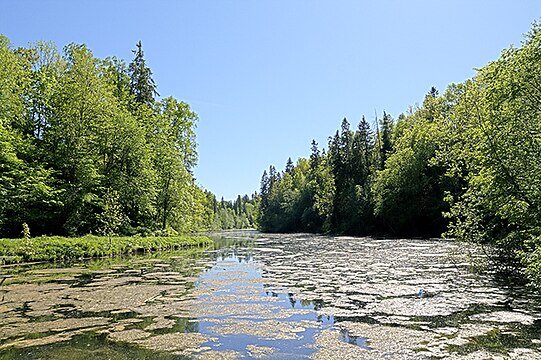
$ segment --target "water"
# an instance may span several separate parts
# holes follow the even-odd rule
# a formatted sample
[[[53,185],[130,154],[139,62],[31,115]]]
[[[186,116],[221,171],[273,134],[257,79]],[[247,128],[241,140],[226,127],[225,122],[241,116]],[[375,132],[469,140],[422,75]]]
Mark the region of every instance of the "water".
[[[0,289],[0,359],[225,359],[248,358],[282,359],[429,358],[541,358],[541,300],[521,285],[503,282],[490,275],[473,272],[470,268],[483,256],[451,242],[436,240],[400,240],[302,235],[270,235],[239,231],[218,238],[211,249],[193,249],[181,252],[68,264],[48,264],[2,267],[0,277],[7,277]]]

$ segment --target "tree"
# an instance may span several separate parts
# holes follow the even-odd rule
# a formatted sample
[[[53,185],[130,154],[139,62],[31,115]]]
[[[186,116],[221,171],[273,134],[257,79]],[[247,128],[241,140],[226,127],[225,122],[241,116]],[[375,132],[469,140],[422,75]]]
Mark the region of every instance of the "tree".
[[[384,169],[377,172],[372,190],[375,202],[374,211],[384,231],[396,235],[400,234],[420,236],[440,236],[447,224],[442,213],[448,210],[448,206],[444,200],[446,194],[457,191],[457,183],[453,177],[446,176],[446,164],[437,162],[436,155],[445,147],[444,142],[446,122],[450,115],[450,110],[454,95],[451,89],[443,96],[439,96],[433,87],[426,96],[422,106],[407,116],[400,117],[400,122],[396,127],[400,132],[395,138],[394,150],[386,160]]]
[[[181,222],[179,215],[190,211],[189,204],[193,204],[194,195],[200,196],[194,188],[194,180],[190,172],[191,168],[195,165],[197,157],[194,128],[197,120],[197,116],[186,103],[180,102],[172,98],[167,98],[162,102],[158,103],[159,112],[155,118],[155,122],[152,134],[152,146],[154,166],[157,175],[156,220],[164,230],[169,226],[178,229],[186,226],[188,220],[185,216]]]
[[[19,51],[13,51],[7,38],[0,36],[0,234],[7,236],[18,236],[23,223],[27,223],[36,234],[42,233],[51,223],[57,214],[60,206],[59,196],[61,192],[56,186],[52,170],[37,161],[39,153],[35,143],[32,118],[27,110],[32,89],[31,59],[28,52]]]
[[[330,164],[336,188],[333,201],[333,209],[331,219],[333,230],[338,233],[352,233],[357,226],[357,217],[350,214],[356,212],[357,200],[355,186],[355,175],[354,163],[357,154],[354,154],[354,134],[350,129],[350,125],[346,118],[344,118],[341,125],[341,132],[337,131],[335,135],[329,143],[329,155]]]
[[[158,108],[160,112],[153,130],[154,133],[158,133],[168,137],[171,145],[175,147],[179,157],[187,170],[190,172],[197,162],[197,154],[195,136],[195,129],[197,125],[198,117],[196,113],[191,110],[189,104],[177,100],[172,97],[168,97],[158,103]]]
[[[350,231],[357,234],[367,234],[371,232],[374,226],[373,209],[373,200],[371,191],[372,173],[372,154],[374,145],[370,127],[364,116],[363,116],[354,135],[353,141],[352,172],[355,195],[355,216],[357,219],[351,225]]]
[[[294,166],[293,162],[291,158],[292,157],[289,157],[286,164],[285,171],[287,173],[291,173],[292,169],[293,171]]]
[[[104,236],[111,237],[118,234],[118,231],[124,220],[124,217],[119,202],[119,196],[117,192],[107,187],[105,194],[103,198],[103,208],[102,212],[97,215],[98,227],[99,232]]]
[[[141,41],[136,44],[137,49],[132,51],[136,55],[129,65],[130,89],[137,103],[144,104],[151,106],[155,103],[155,96],[159,96],[156,85],[152,77],[152,71],[146,66],[146,62],[144,58],[144,54]]]
[[[107,82],[111,85],[113,94],[120,104],[121,104],[127,108],[135,95],[132,91],[131,84],[132,80],[130,76],[130,71],[124,60],[113,56],[114,57],[108,57],[101,61],[102,75]]]
[[[309,161],[308,184],[310,191],[312,207],[307,210],[307,215],[310,214],[311,221],[305,220],[311,226],[307,226],[307,230],[318,232],[320,231],[327,232],[331,231],[331,222],[335,189],[335,183],[329,163],[328,155],[324,153],[320,155],[317,145],[314,141],[312,144],[312,154]]]
[[[393,121],[390,115],[384,112],[383,117],[378,125],[376,118],[377,133],[376,140],[376,145],[377,151],[373,154],[375,154],[375,163],[378,170],[383,169],[387,158],[390,154],[393,148],[392,143]]]
[[[4,236],[16,236],[20,232],[20,228],[23,223],[27,223],[36,235],[42,233],[55,223],[55,219],[62,204],[59,199],[62,191],[57,188],[51,171],[35,164],[30,164],[24,161],[17,155],[16,144],[23,144],[21,137],[0,123],[0,233]]]
[[[34,234],[59,233],[74,235],[91,232],[132,234],[149,232],[161,228],[189,231],[209,226],[213,219],[206,206],[206,196],[195,183],[191,172],[197,161],[195,130],[197,116],[186,103],[171,98],[155,103],[156,87],[146,64],[140,42],[130,67],[116,57],[98,60],[84,44],[66,45],[61,55],[51,43],[40,42],[31,47],[12,50],[7,39],[0,36],[0,235],[18,235],[22,223],[27,223]]]
[[[27,57],[31,71],[31,87],[29,90],[27,103],[28,115],[32,124],[32,132],[36,140],[37,145],[39,148],[45,132],[50,125],[49,119],[52,115],[52,105],[51,100],[58,88],[58,84],[64,65],[61,56],[54,45],[49,42],[37,42],[32,48],[26,49],[17,49],[20,53]]]
[[[448,151],[441,154],[450,160],[450,172],[466,183],[465,191],[452,197],[450,214],[451,224],[447,235],[482,244],[491,244],[490,249],[497,249],[491,254],[498,263],[517,268],[519,263],[524,265],[532,281],[541,284],[541,223],[538,215],[541,209],[541,144],[539,136],[541,132],[541,109],[539,105],[541,76],[541,25],[535,22],[532,29],[526,36],[521,47],[504,50],[500,58],[479,70],[478,74],[462,86],[448,126]]]

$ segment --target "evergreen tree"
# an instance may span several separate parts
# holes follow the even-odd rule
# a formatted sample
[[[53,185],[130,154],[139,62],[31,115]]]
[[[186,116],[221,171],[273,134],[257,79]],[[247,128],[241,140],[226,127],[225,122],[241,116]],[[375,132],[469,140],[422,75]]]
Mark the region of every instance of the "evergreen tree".
[[[373,142],[369,124],[363,116],[354,135],[353,150],[353,156],[352,158],[353,166],[352,170],[355,195],[355,207],[357,219],[351,225],[350,231],[357,234],[366,234],[373,230],[374,226],[373,215],[373,203],[371,193],[371,184],[372,158]]]
[[[384,168],[376,173],[372,188],[374,200],[374,211],[380,226],[380,231],[397,235],[420,236],[440,235],[444,230],[446,223],[441,213],[448,208],[444,201],[445,193],[453,191],[452,181],[444,176],[445,172],[444,168],[435,164],[435,156],[440,146],[442,137],[441,130],[441,122],[449,115],[445,111],[445,99],[438,96],[432,89],[422,106],[410,115],[401,118],[400,128],[402,129],[396,140],[393,152],[388,155]]]
[[[314,140],[312,140],[311,144],[311,148],[310,163],[312,168],[318,167],[317,166],[318,164],[321,156],[320,152],[318,148],[318,143]]]
[[[291,157],[289,157],[286,164],[285,171],[287,173],[291,173],[292,169],[293,171],[294,165],[292,161]]]
[[[27,223],[33,234],[55,233],[82,234],[90,232],[119,233],[147,233],[163,227],[177,231],[193,231],[210,225],[212,211],[206,208],[207,196],[195,183],[190,172],[197,159],[194,128],[198,117],[185,103],[169,98],[154,105],[155,85],[145,64],[141,44],[136,52],[136,59],[128,67],[118,58],[97,59],[85,45],[68,44],[61,56],[51,43],[38,43],[32,47],[12,50],[6,38],[0,36],[0,169],[0,236],[18,234],[22,223]]]
[[[338,233],[342,233],[351,232],[352,222],[356,222],[355,218],[347,215],[355,212],[356,202],[353,162],[354,158],[353,149],[353,134],[350,129],[350,125],[346,118],[344,118],[341,125],[341,132],[336,132],[335,136],[329,144],[329,156],[331,168],[336,188],[334,196],[332,218],[331,218],[333,230]]]
[[[134,97],[136,102],[150,106],[154,105],[155,96],[159,96],[156,85],[152,77],[152,72],[150,68],[146,66],[146,63],[144,57],[144,53],[141,41],[136,44],[137,49],[132,51],[135,56],[131,63],[129,64],[130,90]]]
[[[358,133],[357,137],[359,145],[358,152],[362,162],[363,166],[361,178],[362,181],[365,181],[369,174],[371,164],[373,145],[372,133],[371,133],[369,124],[365,117],[363,116],[358,126]]]
[[[268,175],[266,170],[264,170],[261,180],[260,185],[260,192],[262,199],[262,204],[266,204],[270,190],[270,184]],[[223,197],[222,200],[223,202]]]
[[[375,154],[375,158],[377,169],[382,170],[384,166],[386,160],[390,154],[392,150],[392,143],[393,121],[390,115],[384,112],[383,117],[378,125],[376,118],[377,134],[376,144],[377,146],[377,151]]]

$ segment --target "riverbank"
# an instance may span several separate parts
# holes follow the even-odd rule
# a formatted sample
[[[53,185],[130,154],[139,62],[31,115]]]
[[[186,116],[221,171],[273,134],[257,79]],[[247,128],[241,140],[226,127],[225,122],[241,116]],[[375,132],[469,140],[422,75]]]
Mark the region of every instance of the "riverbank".
[[[0,263],[9,263],[33,261],[53,261],[86,258],[94,258],[108,256],[114,256],[167,250],[168,251],[189,247],[204,246],[213,242],[208,236],[193,236],[189,235],[162,237],[107,237],[88,235],[83,237],[72,238],[56,236],[46,236],[27,239],[0,239]]]
[[[130,359],[215,358],[349,359],[366,358],[541,359],[541,297],[511,280],[494,277],[491,273],[471,273],[471,254],[483,258],[484,254],[476,248],[452,241],[323,236],[306,234],[255,234],[237,232],[231,237],[210,236],[215,242],[209,247],[192,247],[173,252],[165,251],[139,256],[104,258],[98,260],[1,267],[3,282],[0,286],[0,359]]]

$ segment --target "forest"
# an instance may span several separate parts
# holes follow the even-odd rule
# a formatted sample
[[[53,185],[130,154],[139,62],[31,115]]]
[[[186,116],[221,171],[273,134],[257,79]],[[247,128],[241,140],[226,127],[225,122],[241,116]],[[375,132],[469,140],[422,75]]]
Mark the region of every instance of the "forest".
[[[452,84],[441,94],[433,86],[421,102],[396,118],[384,112],[372,124],[364,116],[355,127],[345,119],[323,147],[312,141],[310,157],[287,161],[283,172],[271,165],[262,175],[259,194],[239,196],[234,201],[218,200],[214,194],[198,185],[192,171],[197,162],[196,127],[199,118],[186,102],[159,95],[140,41],[129,63],[114,56],[99,60],[86,45],[68,44],[60,52],[53,43],[39,42],[26,48],[13,48],[7,38],[0,36],[0,237],[51,235],[172,235],[212,229],[256,228],[266,232],[303,232],[402,237],[447,237],[489,246],[489,254],[502,268],[523,269],[533,282],[541,284],[541,28],[536,22],[520,46],[503,50],[500,58],[479,69],[474,77],[459,84]]]
[[[316,142],[312,142],[310,158],[300,158],[295,164],[288,158],[284,172],[271,165],[261,178],[260,227],[265,232],[320,232],[337,234],[436,237],[443,236],[483,245],[494,263],[503,269],[522,269],[533,283],[541,283],[541,25],[536,22],[520,46],[503,50],[500,58],[479,69],[474,77],[459,84],[452,84],[441,94],[432,87],[421,103],[394,119],[385,112],[373,127],[364,116],[355,128],[344,118],[337,133],[330,137],[326,148],[320,148]]]
[[[172,235],[210,229],[255,227],[255,198],[239,198],[235,202],[217,201],[215,196],[197,185],[192,171],[197,161],[196,130],[198,117],[188,104],[171,97],[156,99],[159,95],[149,67],[146,63],[141,41],[137,45],[130,63],[116,57],[97,59],[85,45],[68,44],[60,52],[53,43],[39,42],[27,48],[13,48],[6,37],[0,36],[0,237],[13,237],[45,235]]]

